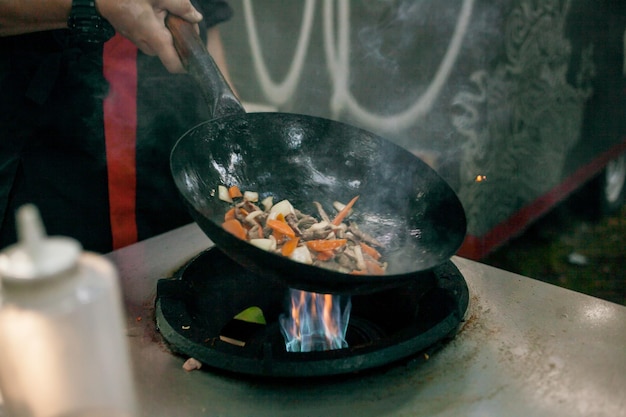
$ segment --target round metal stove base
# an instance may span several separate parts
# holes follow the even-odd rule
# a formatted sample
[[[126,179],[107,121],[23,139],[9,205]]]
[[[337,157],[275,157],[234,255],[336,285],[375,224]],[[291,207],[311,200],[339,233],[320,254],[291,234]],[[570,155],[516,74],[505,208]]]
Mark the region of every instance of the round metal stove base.
[[[284,340],[279,328],[278,317],[287,311],[289,289],[281,282],[262,279],[235,263],[214,247],[202,253],[187,264],[174,277],[158,281],[155,316],[157,327],[172,351],[183,356],[192,357],[213,368],[241,374],[274,377],[304,377],[346,374],[375,368],[417,355],[454,337],[464,318],[469,304],[469,294],[466,282],[453,263],[449,261],[427,272],[435,275],[436,285],[424,292],[422,285],[406,283],[399,287],[366,294],[352,295],[352,313],[346,336],[349,347],[330,351],[294,353],[286,351]],[[261,307],[267,322],[242,347],[220,340],[220,331],[235,315],[250,306]]]

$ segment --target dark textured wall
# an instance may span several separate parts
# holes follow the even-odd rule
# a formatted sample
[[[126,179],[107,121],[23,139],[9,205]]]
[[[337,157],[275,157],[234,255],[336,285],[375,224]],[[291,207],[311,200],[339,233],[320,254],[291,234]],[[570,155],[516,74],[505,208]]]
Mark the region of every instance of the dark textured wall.
[[[343,121],[371,130],[413,151],[434,167],[458,192],[468,215],[468,234],[481,236],[523,207],[554,189],[578,168],[623,141],[625,7],[619,2],[588,0],[488,0],[275,1],[232,0],[236,15],[222,30],[232,77],[243,101],[270,105],[281,111],[309,114]]]

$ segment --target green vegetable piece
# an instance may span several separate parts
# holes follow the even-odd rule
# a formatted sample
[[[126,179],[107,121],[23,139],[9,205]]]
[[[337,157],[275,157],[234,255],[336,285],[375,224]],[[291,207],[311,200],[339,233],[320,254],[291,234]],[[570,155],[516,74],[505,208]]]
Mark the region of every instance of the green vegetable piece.
[[[234,318],[243,321],[265,325],[266,321],[263,312],[259,307],[255,306],[250,306],[252,307],[247,308],[236,315]]]

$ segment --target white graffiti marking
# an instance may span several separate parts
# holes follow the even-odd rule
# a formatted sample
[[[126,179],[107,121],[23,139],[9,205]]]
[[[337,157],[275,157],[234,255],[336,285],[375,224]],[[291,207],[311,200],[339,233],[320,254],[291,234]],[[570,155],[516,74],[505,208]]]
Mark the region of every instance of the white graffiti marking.
[[[271,78],[266,66],[258,39],[258,35],[252,7],[251,0],[243,0],[244,11],[244,15],[253,58],[254,67],[262,89],[266,97],[273,105],[280,106],[289,100],[292,96],[297,86],[302,73],[302,69],[308,48],[315,8],[316,0],[306,0],[300,33],[298,39],[294,57],[286,77],[280,84],[276,84]]]
[[[324,52],[333,90],[329,105],[334,118],[346,113],[353,117],[366,127],[380,131],[400,131],[408,128],[430,111],[446,82],[455,64],[471,19],[475,0],[464,0],[458,18],[455,29],[445,54],[432,80],[422,95],[407,109],[394,115],[382,115],[367,110],[358,102],[349,90],[351,68],[349,63],[350,51],[350,0],[324,0],[323,11]],[[251,0],[243,0],[244,14],[256,74],[265,97],[272,105],[279,106],[287,102],[294,94],[300,79],[305,58],[308,50],[316,0],[307,0],[305,4],[300,32],[294,56],[285,80],[277,85],[269,75],[260,46],[252,8]],[[337,34],[334,30],[335,20],[335,10],[337,10]]]
[[[378,130],[393,131],[403,130],[415,124],[416,120],[429,112],[446,82],[459,54],[463,39],[468,28],[473,8],[474,0],[464,0],[451,41],[434,77],[422,96],[407,109],[395,115],[383,116],[369,111],[359,104],[348,88],[350,75],[350,67],[349,63],[350,49],[349,35],[350,31],[349,0],[336,0],[339,5],[338,20],[339,34],[336,42],[332,29],[332,23],[334,19],[332,0],[325,0],[324,27],[326,57],[328,62],[328,66],[333,82],[333,95],[331,103],[331,109],[335,117],[346,111],[364,125],[369,128]],[[337,43],[338,49],[333,47]]]

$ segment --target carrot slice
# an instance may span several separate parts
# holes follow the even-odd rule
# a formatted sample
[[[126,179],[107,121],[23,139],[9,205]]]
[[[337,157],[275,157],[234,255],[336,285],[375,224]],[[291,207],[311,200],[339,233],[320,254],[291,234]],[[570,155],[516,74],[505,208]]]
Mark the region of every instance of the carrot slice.
[[[381,258],[381,254],[374,248],[366,244],[367,243],[360,242],[360,245],[362,249],[362,251],[371,257],[376,260],[378,260]]]
[[[235,186],[231,186],[228,190],[229,196],[234,199],[235,198],[239,198],[243,196],[238,186],[234,185]]]
[[[247,236],[247,232],[239,221],[235,219],[231,219],[226,221],[222,224],[223,229],[237,237],[242,240],[246,240]]]
[[[225,221],[231,220],[236,218],[235,213],[235,208],[233,207],[230,209],[225,213],[224,220]]]
[[[329,251],[321,251],[316,253],[316,259],[320,261],[327,261],[331,259],[335,256],[335,253],[331,250],[327,250]]]
[[[268,219],[266,223],[271,229],[293,239],[295,237],[295,233],[291,227],[285,222],[277,220]]]
[[[312,250],[319,252],[331,251],[340,247],[346,244],[347,239],[334,239],[330,240],[322,239],[312,240],[306,242],[307,247]]]
[[[365,260],[366,265],[368,273],[371,275],[383,275],[385,274],[385,270],[379,266],[376,262],[369,260]]]
[[[277,244],[281,245],[280,244],[284,243],[285,240],[290,238],[287,237],[283,234],[275,230],[272,230],[272,235],[275,239],[277,243]]]
[[[299,240],[299,236],[289,240],[282,246],[281,251],[282,255],[287,257],[291,255],[296,248],[298,244]]]
[[[359,196],[355,196],[336,216],[332,221],[331,223],[336,226],[339,226],[347,215],[357,200],[358,200]]]

